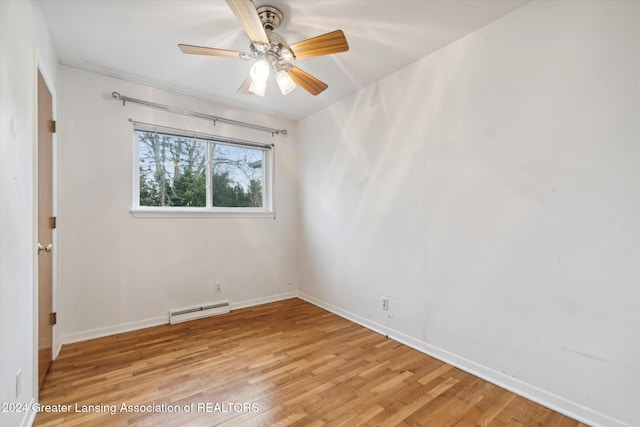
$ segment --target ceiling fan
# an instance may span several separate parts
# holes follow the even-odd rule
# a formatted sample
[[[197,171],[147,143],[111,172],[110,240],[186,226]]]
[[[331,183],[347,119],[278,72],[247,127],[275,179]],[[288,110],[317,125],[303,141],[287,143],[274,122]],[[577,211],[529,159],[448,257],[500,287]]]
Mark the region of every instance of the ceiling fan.
[[[290,93],[297,85],[315,96],[327,89],[328,85],[292,64],[296,60],[348,51],[349,47],[343,32],[338,30],[289,45],[283,37],[272,31],[278,28],[283,20],[283,13],[275,7],[267,5],[256,7],[251,0],[225,0],[251,41],[249,52],[244,52],[183,44],[178,45],[182,52],[188,54],[231,57],[255,61],[246,80],[237,91],[242,94],[255,94],[261,96],[265,95],[268,79],[272,70],[276,81],[283,95]]]

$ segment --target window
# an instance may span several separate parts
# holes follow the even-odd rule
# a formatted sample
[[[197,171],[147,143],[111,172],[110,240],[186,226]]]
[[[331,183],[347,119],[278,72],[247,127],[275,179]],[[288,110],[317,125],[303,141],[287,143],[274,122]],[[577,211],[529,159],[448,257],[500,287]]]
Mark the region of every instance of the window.
[[[272,212],[271,179],[271,164],[272,150],[269,146],[234,140],[224,140],[211,136],[166,128],[158,128],[136,124],[134,135],[134,149],[137,160],[134,188],[134,213],[147,212],[254,213],[268,213]]]

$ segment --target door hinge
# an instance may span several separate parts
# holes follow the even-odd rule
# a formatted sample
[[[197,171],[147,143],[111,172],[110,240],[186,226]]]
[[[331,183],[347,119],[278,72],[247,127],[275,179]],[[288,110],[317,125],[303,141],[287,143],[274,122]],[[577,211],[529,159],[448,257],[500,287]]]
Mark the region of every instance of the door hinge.
[[[57,217],[54,216],[49,218],[50,222],[50,228],[52,229],[56,229],[57,227]]]
[[[54,313],[50,313],[50,325],[52,325],[52,326],[57,324],[57,312],[52,312]]]
[[[51,120],[50,123],[50,132],[52,133],[56,133],[56,122],[55,120]]]

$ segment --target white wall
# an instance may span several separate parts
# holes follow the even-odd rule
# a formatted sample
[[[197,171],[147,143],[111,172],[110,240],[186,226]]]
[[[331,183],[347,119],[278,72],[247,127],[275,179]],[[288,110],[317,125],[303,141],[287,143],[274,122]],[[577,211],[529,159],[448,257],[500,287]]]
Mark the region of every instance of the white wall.
[[[597,425],[640,424],[637,400],[640,395],[640,261],[640,24],[640,2],[541,2],[532,3],[401,71],[300,122],[300,290],[303,297],[570,414]],[[390,296],[389,312],[381,311],[380,298]]]
[[[37,70],[39,66],[46,78],[51,90],[55,92],[57,74],[57,60],[45,27],[36,28],[42,21],[38,6],[29,1],[0,1],[0,402],[11,404],[28,404],[37,399],[37,316],[36,308],[37,282],[35,251],[36,244],[35,221],[36,201],[35,182],[37,111]],[[13,426],[30,424],[34,414],[29,412],[3,410],[0,414],[0,425]],[[22,374],[22,390],[16,397],[16,373],[20,370]]]
[[[61,86],[59,140],[59,264],[60,320],[63,342],[69,342],[168,321],[168,310],[200,303],[228,299],[234,308],[295,295],[298,275],[297,240],[297,123],[231,108],[222,105],[68,67],[61,67]],[[274,143],[276,156],[276,218],[134,218],[130,212],[132,200],[132,155],[133,131],[128,119],[266,143]],[[177,115],[131,103],[124,106],[110,97],[114,90],[126,96],[276,128],[288,130],[288,136],[283,136],[219,123],[214,127],[210,121]],[[213,285],[222,282],[223,292],[215,295]]]

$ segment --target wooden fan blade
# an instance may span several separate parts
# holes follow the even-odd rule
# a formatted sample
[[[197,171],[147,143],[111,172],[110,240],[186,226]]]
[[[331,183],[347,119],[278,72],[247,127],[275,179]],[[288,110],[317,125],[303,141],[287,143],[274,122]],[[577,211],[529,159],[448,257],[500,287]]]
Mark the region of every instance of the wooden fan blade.
[[[288,46],[296,58],[296,59],[300,59],[336,53],[348,51],[349,49],[348,43],[342,30],[337,30],[332,32],[312,38]]]
[[[238,94],[247,95],[253,95],[253,94],[249,89],[250,86],[252,82],[252,80],[251,76],[248,76],[240,87],[237,91]]]
[[[233,12],[244,30],[247,34],[252,42],[260,42],[268,45],[269,41],[256,10],[255,6],[251,0],[226,0],[226,3]]]
[[[298,68],[292,65],[288,73],[295,83],[311,94],[315,96],[319,94],[329,87],[328,85],[313,76]]]
[[[213,48],[182,44],[178,45],[182,52],[188,54],[203,55],[216,56],[229,57],[240,58],[242,52],[236,51]]]

